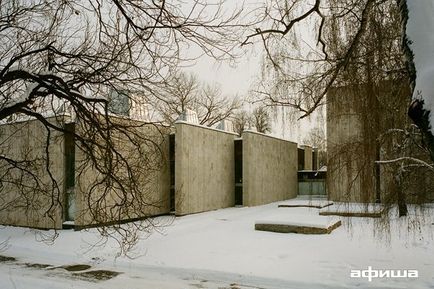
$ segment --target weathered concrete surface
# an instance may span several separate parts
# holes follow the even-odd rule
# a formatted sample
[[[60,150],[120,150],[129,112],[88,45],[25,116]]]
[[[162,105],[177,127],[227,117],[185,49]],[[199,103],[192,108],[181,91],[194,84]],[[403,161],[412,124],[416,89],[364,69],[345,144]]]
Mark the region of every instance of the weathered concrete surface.
[[[398,184],[396,177],[401,162],[377,165],[376,160],[392,160],[404,156],[411,156],[417,159],[429,162],[429,156],[420,146],[422,140],[417,138],[417,134],[410,133],[412,141],[408,141],[407,133],[412,122],[407,115],[407,109],[409,105],[409,86],[404,82],[400,83],[383,81],[381,85],[370,87],[363,85],[357,85],[330,89],[327,98],[327,187],[330,201],[357,202],[367,203],[377,201],[393,203],[397,202],[398,196],[397,192],[402,191],[407,203],[419,203],[430,202],[434,195],[434,173],[426,167],[407,167]]]
[[[304,149],[304,166],[303,170],[313,170],[313,151],[312,147],[305,145],[300,146]]]
[[[235,202],[234,165],[234,142],[235,134],[183,122],[176,122],[175,127],[175,209],[177,215],[183,215],[193,213],[234,206]]]
[[[123,157],[135,172],[133,176],[135,183],[129,182],[132,177],[127,175],[124,164],[119,163],[115,173],[126,187],[125,197],[117,184],[108,184],[103,181],[103,173],[106,168],[103,154],[95,154],[102,156],[96,160],[100,167],[96,168],[84,152],[81,142],[76,141],[75,154],[75,174],[74,201],[76,209],[75,218],[75,226],[80,227],[147,217],[169,212],[169,168],[167,159],[168,155],[168,131],[164,128],[124,119],[119,119],[118,123],[125,122],[131,126],[136,126],[128,136],[113,132],[119,157]],[[39,187],[30,174],[22,174],[18,169],[10,169],[12,165],[4,160],[0,160],[0,170],[3,174],[0,192],[0,224],[50,229],[61,229],[67,210],[65,180],[66,174],[65,145],[65,136],[63,132],[51,131],[50,133],[47,159],[46,148],[48,134],[46,129],[39,121],[31,120],[0,125],[0,154],[13,160],[29,160],[29,163],[20,163],[22,167],[39,179]],[[85,133],[79,121],[76,125],[76,133],[86,140],[87,144],[99,142],[92,133]],[[69,117],[47,118],[47,120],[62,128],[69,121]],[[139,142],[141,138],[149,140],[140,144],[140,150],[131,144],[129,137],[134,138]],[[47,160],[50,172],[46,170]],[[135,189],[135,194],[131,193]]]
[[[116,177],[120,178],[125,189],[124,193],[119,187],[119,184],[107,183],[103,180],[103,176],[85,154],[82,147],[77,143],[75,156],[76,160],[75,182],[76,211],[75,227],[83,227],[109,223],[116,223],[124,221],[144,218],[169,212],[170,175],[168,158],[169,148],[169,132],[167,128],[126,119],[111,117],[113,123],[131,126],[124,135],[121,131],[111,130],[112,136],[116,140],[115,147],[119,158],[124,158],[133,172],[128,175],[125,164],[121,160],[115,169]],[[77,120],[75,133],[98,143],[98,140],[92,139],[93,135],[87,135],[82,128],[84,124]],[[102,165],[99,169],[104,170],[108,167],[104,164],[104,155],[97,162]],[[129,138],[135,139],[141,145],[133,144]]]
[[[319,170],[320,168],[320,152],[318,148],[312,148],[313,152],[312,151],[313,166],[312,170]]]
[[[374,170],[375,152],[368,151],[364,143],[362,120],[361,105],[357,102],[353,92],[348,88],[341,88],[330,92],[330,98],[328,96],[327,111],[327,188],[329,199],[334,201],[353,202],[371,202],[375,201],[375,188],[376,190]]]
[[[48,147],[47,140],[48,132],[45,126],[36,120],[30,120],[0,125],[0,155],[11,160],[17,161],[17,164],[0,159],[1,184],[0,189],[0,223],[4,225],[10,225],[49,229],[54,228],[58,229],[62,228],[63,181],[64,177],[64,158],[63,133],[51,130]],[[51,118],[46,119],[57,126],[63,126],[67,117]],[[23,170],[13,168],[15,164]],[[53,179],[51,179],[47,169],[49,170]]]
[[[255,230],[282,233],[287,233],[310,234],[330,234],[334,229],[338,228],[342,224],[340,220],[332,224],[328,227],[324,228],[325,227],[305,226],[300,225],[278,224],[263,224],[259,223],[255,224]]]
[[[251,131],[245,131],[242,136],[243,140],[243,205],[248,206],[254,206],[297,197],[297,144],[292,142],[287,141]]]

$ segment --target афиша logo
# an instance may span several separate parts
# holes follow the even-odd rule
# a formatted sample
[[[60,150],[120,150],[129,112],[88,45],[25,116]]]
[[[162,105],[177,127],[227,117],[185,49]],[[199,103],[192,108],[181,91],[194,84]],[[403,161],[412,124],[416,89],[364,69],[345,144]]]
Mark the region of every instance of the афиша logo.
[[[350,277],[353,278],[367,278],[370,283],[374,278],[418,278],[418,270],[408,269],[374,269],[370,266],[368,266],[368,269],[364,270],[356,270],[358,269],[351,270]]]

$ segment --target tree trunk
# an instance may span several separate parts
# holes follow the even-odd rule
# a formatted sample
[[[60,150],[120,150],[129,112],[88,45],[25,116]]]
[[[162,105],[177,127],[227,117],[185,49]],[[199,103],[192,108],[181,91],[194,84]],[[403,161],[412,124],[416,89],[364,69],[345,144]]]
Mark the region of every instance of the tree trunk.
[[[405,193],[402,192],[402,190],[399,190],[398,193],[398,207],[399,217],[406,216],[407,216],[408,211],[406,202]]]
[[[406,196],[404,191],[403,193],[402,184],[402,168],[399,168],[398,170],[398,174],[399,175],[395,176],[395,182],[396,186],[395,187],[397,190],[398,205],[398,209],[399,217],[406,216],[407,216],[408,210],[406,200]]]

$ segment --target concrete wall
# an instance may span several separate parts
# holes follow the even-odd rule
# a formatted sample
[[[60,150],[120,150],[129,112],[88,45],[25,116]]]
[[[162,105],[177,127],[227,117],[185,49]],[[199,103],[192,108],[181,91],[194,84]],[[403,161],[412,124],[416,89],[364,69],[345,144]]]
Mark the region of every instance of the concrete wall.
[[[293,198],[297,196],[297,171],[298,161],[297,144],[255,132],[245,131],[242,136],[243,140],[243,205],[248,206],[253,206],[265,204],[276,201]]]
[[[84,152],[82,144],[76,140],[75,153],[75,182],[73,198],[75,206],[75,225],[81,227],[146,217],[169,212],[169,198],[168,129],[125,119],[112,118],[114,123],[136,126],[128,136],[117,133],[113,129],[116,150],[129,164],[134,170],[135,184],[129,183],[134,189],[128,188],[129,178],[121,162],[115,170],[117,176],[126,187],[126,196],[123,195],[117,184],[108,184],[104,182],[102,173],[106,166],[102,157],[97,159],[98,169]],[[30,160],[30,164],[25,164],[25,168],[39,180],[39,185],[35,184],[33,177],[11,168],[10,164],[0,159],[0,171],[5,174],[1,176],[2,185],[0,189],[0,224],[12,225],[51,229],[52,228],[61,229],[68,210],[65,185],[66,169],[65,136],[63,132],[51,131],[49,150],[49,167],[58,189],[56,190],[45,168],[47,161],[45,149],[47,139],[47,130],[39,121],[32,120],[0,125],[0,154],[13,160]],[[98,141],[92,132],[86,133],[79,120],[76,124],[76,133],[86,140],[87,144]],[[70,118],[50,118],[47,120],[63,128]],[[128,137],[141,142],[140,149],[132,145]],[[96,153],[98,148],[94,147]]]
[[[392,130],[408,128],[411,122],[407,115],[407,109],[409,104],[408,91],[409,86],[404,83],[385,82],[378,86],[356,85],[331,89],[327,97],[327,156],[328,160],[327,169],[327,179],[329,198],[336,201],[373,202],[379,197],[382,202],[395,202],[397,189],[394,184],[397,170],[396,164],[384,165],[377,165],[376,160],[390,160],[406,155],[417,155],[410,149],[418,147],[410,142],[403,148],[403,136],[398,133],[389,133]],[[422,183],[424,179],[420,179],[417,183]],[[405,193],[405,184],[401,187]],[[398,149],[397,143],[402,144]]]
[[[304,146],[300,146],[304,149],[304,170],[313,170],[313,151],[312,147],[306,145],[302,145]]]
[[[76,159],[75,186],[76,210],[75,225],[79,227],[144,218],[169,212],[170,173],[168,156],[169,150],[169,132],[167,128],[146,124],[140,122],[112,117],[114,123],[131,125],[130,132],[125,135],[118,131],[112,130],[113,137],[116,141],[116,149],[120,156],[124,158],[133,171],[133,175],[128,175],[125,166],[122,162],[118,163],[119,167],[115,169],[116,175],[122,182],[125,188],[124,194],[117,183],[109,184],[103,181],[103,176],[89,159],[80,145],[76,146]],[[76,133],[86,138],[91,137],[84,132],[83,125],[79,120],[76,124]],[[140,142],[140,149],[130,141],[128,137]],[[97,161],[104,164],[104,159]],[[103,164],[102,170],[107,167]]]
[[[366,153],[363,142],[363,132],[361,110],[351,90],[346,88],[340,88],[329,93],[327,107],[327,187],[329,199],[335,201],[367,202],[374,201],[375,189],[375,185],[374,172],[371,165],[375,160],[372,155]],[[369,192],[363,190],[363,188],[368,188]]]
[[[62,228],[63,185],[64,173],[63,143],[64,139],[62,133],[51,130],[50,141],[47,149],[47,129],[39,121],[31,120],[0,125],[0,155],[18,162],[18,166],[24,170],[14,169],[12,163],[0,158],[1,185],[0,190],[0,223],[4,225],[11,225],[50,229],[54,228],[58,229]],[[56,118],[46,119],[57,126],[62,126],[67,118],[63,117]],[[55,183],[50,178],[46,168],[47,164]],[[45,150],[48,149],[48,158]]]
[[[183,215],[234,206],[235,201],[234,168],[234,142],[235,134],[188,123],[178,122],[175,125],[175,210],[177,215]]]

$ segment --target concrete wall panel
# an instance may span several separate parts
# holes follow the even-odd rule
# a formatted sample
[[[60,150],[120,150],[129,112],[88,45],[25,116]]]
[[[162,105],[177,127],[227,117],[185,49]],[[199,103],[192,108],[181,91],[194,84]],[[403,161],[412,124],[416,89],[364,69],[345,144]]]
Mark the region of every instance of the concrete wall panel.
[[[169,207],[170,177],[168,156],[169,150],[169,132],[167,128],[160,127],[149,124],[144,124],[138,121],[128,120],[111,118],[115,123],[128,121],[132,127],[133,133],[129,137],[150,140],[141,144],[140,150],[129,141],[128,137],[113,130],[113,136],[116,140],[116,151],[127,160],[130,167],[136,172],[134,176],[136,183],[134,189],[138,189],[139,193],[129,193],[125,196],[116,184],[107,190],[108,185],[103,181],[102,174],[93,166],[80,146],[76,146],[76,165],[75,180],[76,212],[75,225],[79,227],[93,226],[99,224],[110,223],[135,219],[139,219],[151,216],[169,213]],[[117,171],[117,176],[123,178],[129,178],[125,168],[121,166]],[[77,134],[84,134],[81,122],[77,122],[76,127]],[[135,192],[127,188],[127,192]],[[124,181],[127,185],[129,181]]]
[[[304,150],[304,166],[303,170],[313,170],[313,151],[312,147],[305,145],[302,146],[302,147]]]
[[[62,228],[63,179],[64,179],[63,137],[62,133],[51,130],[49,144],[47,148],[47,140],[48,132],[45,126],[37,120],[24,121],[0,125],[0,155],[6,157],[0,160],[1,183],[0,190],[0,224],[49,229],[54,228],[58,229]],[[57,126],[62,126],[65,121],[64,117],[54,118],[46,119]],[[53,182],[47,170],[47,163],[50,172],[55,182]],[[7,158],[16,162],[16,164],[6,161]],[[16,165],[23,169],[12,168]]]
[[[206,211],[234,206],[235,201],[234,166],[234,142],[235,134],[188,123],[179,122],[175,124],[176,133],[175,136],[175,209],[177,215],[182,215]]]
[[[348,88],[341,88],[332,91],[328,97],[327,112],[327,188],[329,199],[334,201],[351,202],[371,202],[375,201],[375,186],[374,171],[371,167],[375,160],[371,152],[364,149],[364,142],[362,122],[362,115],[354,93]]]
[[[243,205],[248,206],[253,206],[265,204],[272,202],[293,198],[297,196],[297,173],[298,159],[297,144],[255,132],[245,131],[242,136],[243,140]]]

